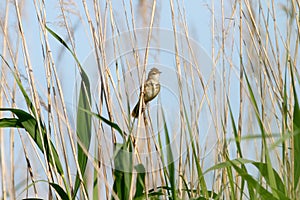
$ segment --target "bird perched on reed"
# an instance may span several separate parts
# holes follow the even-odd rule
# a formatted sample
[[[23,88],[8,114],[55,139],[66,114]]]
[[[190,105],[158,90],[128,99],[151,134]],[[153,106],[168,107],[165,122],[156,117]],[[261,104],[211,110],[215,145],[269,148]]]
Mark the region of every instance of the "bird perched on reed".
[[[146,104],[152,100],[157,96],[160,91],[160,87],[159,78],[161,73],[156,67],[152,68],[148,74],[148,77],[144,84],[143,99],[144,103]],[[132,112],[132,114],[131,112],[132,117],[137,118],[139,113],[139,109],[142,95],[141,93],[139,99]],[[142,106],[142,113],[144,109],[142,104]]]

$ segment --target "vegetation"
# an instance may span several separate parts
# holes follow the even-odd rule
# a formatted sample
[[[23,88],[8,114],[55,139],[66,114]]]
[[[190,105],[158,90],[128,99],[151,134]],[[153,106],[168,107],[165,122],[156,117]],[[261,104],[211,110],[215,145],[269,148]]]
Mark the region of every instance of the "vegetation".
[[[104,2],[83,0],[79,5],[72,1],[57,1],[56,12],[51,11],[52,7],[45,1],[20,1],[7,1],[0,6],[3,11],[0,17],[1,34],[0,122],[0,199],[11,199],[158,199],[297,199],[300,195],[300,109],[299,105],[300,81],[299,67],[300,11],[299,1],[293,0],[280,3],[273,1],[237,1],[229,2],[209,1],[207,5],[199,4],[208,14],[211,41],[206,52],[210,52],[209,61],[205,60],[205,52],[199,44],[207,39],[196,41],[189,36],[197,33],[190,32],[197,24],[190,25],[187,13],[188,2],[172,1],[136,1]],[[161,79],[162,88],[159,95],[136,120],[129,116],[139,94],[139,89],[146,77],[150,65],[157,65],[162,72]],[[171,27],[167,30],[161,24],[162,19]],[[90,57],[84,58],[91,49]]]

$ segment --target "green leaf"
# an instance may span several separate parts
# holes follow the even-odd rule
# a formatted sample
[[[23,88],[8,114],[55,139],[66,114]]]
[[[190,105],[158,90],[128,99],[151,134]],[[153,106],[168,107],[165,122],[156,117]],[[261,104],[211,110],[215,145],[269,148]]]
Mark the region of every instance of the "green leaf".
[[[268,173],[268,168],[267,164],[259,162],[253,162],[252,164],[258,169],[260,173],[264,178],[266,180],[267,184],[271,185]],[[280,192],[280,199],[288,199],[284,194],[286,189],[279,175],[276,171],[275,169],[272,169],[274,174],[277,186],[278,192]]]
[[[229,108],[231,121],[232,123],[233,131],[235,138],[235,142],[240,158],[243,158],[241,147],[241,138],[238,134],[237,128],[236,127],[235,122],[232,111],[230,103],[228,97],[227,98]],[[245,183],[243,179],[242,179],[241,183],[240,196],[242,196],[243,195]],[[253,191],[251,187],[248,187],[250,197],[254,196],[253,195]],[[233,186],[234,182],[232,179],[232,177],[230,177],[230,183],[232,188],[234,188]],[[243,170],[247,171],[246,166],[245,168],[244,164],[241,164]],[[236,195],[234,194],[232,194],[232,197]],[[231,173],[228,174],[231,175]],[[233,189],[231,190],[234,191]],[[235,192],[231,192],[233,193]]]
[[[195,146],[194,141],[191,141],[192,152],[193,154],[194,160],[195,162],[198,175],[198,179],[200,186],[202,195],[206,198],[209,198],[209,194],[208,193],[206,184],[202,170],[200,164],[199,156],[197,155]],[[186,121],[186,124],[188,128],[188,133],[189,131],[190,138],[193,138],[192,131],[185,107],[184,108],[185,117]]]
[[[271,198],[272,199],[286,199],[284,200],[290,199],[284,194],[285,192],[285,187],[278,173],[272,167],[273,174],[274,174],[277,185],[278,191],[276,188],[272,188],[269,177],[268,165],[266,163],[256,162],[254,161],[241,158],[237,158],[239,159],[229,160],[215,165],[204,172],[204,174],[214,170],[221,169],[228,167],[234,167],[234,168],[238,173],[238,175],[242,177],[244,181],[247,181],[248,187],[249,187],[256,190],[260,197],[260,198],[268,200]],[[267,184],[271,187],[272,191],[274,190],[279,197],[280,198],[276,198],[276,196],[268,191],[243,168],[244,167],[240,168],[239,165],[245,166],[244,165],[247,164],[251,164],[255,166],[259,171],[262,177],[266,180]]]
[[[294,96],[294,104],[293,123],[293,129],[294,133],[293,140],[293,151],[294,149],[293,155],[294,155],[293,159],[294,163],[294,187],[295,189],[298,188],[300,175],[300,157],[299,159],[300,151],[300,111],[298,99],[296,90],[295,86],[295,82],[293,73],[292,68],[294,68],[290,65],[291,80]]]
[[[29,109],[35,116],[35,118],[37,118],[39,117],[35,115],[38,114],[36,112],[32,102],[31,101],[22,84],[21,81],[17,75],[13,70],[6,60],[4,59],[2,55],[0,55],[2,59],[6,64],[13,74],[15,80],[18,86],[21,91],[27,105],[27,106]]]
[[[152,191],[153,192],[149,192],[148,195],[144,194],[141,196],[134,198],[134,200],[144,200],[148,198],[149,199],[163,199],[159,197],[164,196],[164,195],[165,194],[160,191],[156,192]]]
[[[252,89],[246,73],[245,72],[245,76],[251,101],[254,107],[255,115],[261,131],[262,137],[263,146],[264,152],[265,161],[267,165],[267,167],[268,177],[270,181],[269,183],[272,189],[272,194],[273,192],[274,197],[279,198],[279,197],[276,191],[277,191],[277,186],[274,173],[273,172],[272,165],[266,139],[266,134],[263,123],[262,119],[260,118],[258,105],[256,100]]]
[[[117,146],[121,146],[121,148],[115,147],[115,151],[117,151],[113,154],[117,155],[114,158],[114,171],[113,169],[114,179],[113,190],[117,195],[120,200],[125,200],[129,199],[130,193],[132,175],[133,167],[132,162],[133,164],[132,149],[132,143],[130,137],[129,137],[127,141],[123,144],[116,144]],[[112,199],[114,199],[113,197],[112,195]]]
[[[11,108],[0,108],[0,111],[9,111],[16,115],[19,118],[4,118],[0,120],[0,127],[2,128],[6,127],[17,128],[24,128],[29,134],[35,142],[39,148],[47,157],[47,158],[50,162],[57,170],[60,175],[63,175],[63,171],[62,166],[60,162],[58,154],[54,146],[50,140],[50,144],[48,144],[48,141],[46,131],[43,125],[41,128],[42,132],[40,133],[39,131],[37,122],[35,118],[31,115],[23,110]],[[53,155],[54,161],[52,158],[51,153]],[[43,141],[42,143],[42,140],[41,136],[43,137]],[[43,152],[45,148],[46,152]],[[44,146],[43,148],[43,143],[44,141]]]
[[[77,113],[77,119],[76,130],[77,136],[79,141],[77,146],[78,152],[78,161],[80,169],[81,174],[83,175],[86,169],[86,168],[88,157],[85,152],[84,149],[87,151],[89,150],[91,138],[91,115],[88,113],[83,111],[82,109],[86,110],[90,110],[90,101],[91,97],[89,92],[86,92],[83,81],[82,80],[81,86],[81,90],[80,90],[78,106]],[[74,192],[75,190],[74,194],[76,194],[79,188],[80,184],[80,180],[78,172],[76,178]]]
[[[123,131],[122,130],[117,124],[113,122],[98,114],[90,111],[91,110],[82,109],[84,108],[78,108],[85,112],[91,115],[92,116],[96,117],[108,125],[112,128],[116,130],[120,135],[121,136],[124,138],[124,136],[128,135]]]
[[[78,150],[77,155],[78,153],[78,161],[80,169],[77,173],[75,182],[74,191],[74,196],[76,196],[81,181],[79,177],[79,172],[83,176],[86,169],[87,160],[88,158],[84,152],[86,152],[81,148],[85,148],[88,152],[90,146],[91,134],[91,115],[83,111],[84,110],[91,111],[91,98],[89,78],[88,77],[80,63],[76,55],[62,38],[48,27],[46,26],[47,31],[65,47],[72,55],[76,62],[78,66],[81,77],[81,84],[80,89],[79,100],[77,110],[77,119],[76,130],[77,136],[80,142],[77,144]],[[83,147],[79,144],[82,143]]]
[[[232,164],[232,165],[241,177],[246,181],[247,181],[248,185],[252,188],[256,189],[256,190],[259,195],[260,200],[261,199],[268,200],[272,199],[274,200],[278,199],[274,197],[269,191],[262,187],[260,183],[253,178],[253,177],[233,163]]]
[[[135,199],[140,196],[142,196],[145,189],[145,177],[146,173],[145,168],[142,164],[139,164],[134,167],[137,172],[136,189],[135,196],[134,194],[134,199]]]
[[[64,189],[59,186],[58,184],[54,183],[49,183],[55,190],[57,193],[61,198],[61,199],[66,200],[71,199],[64,190]]]
[[[177,189],[175,181],[175,168],[173,155],[171,147],[170,139],[168,129],[167,127],[165,117],[163,112],[163,119],[165,135],[166,144],[167,158],[167,166],[169,174],[169,179],[171,187],[172,195],[173,198],[171,198],[177,200]]]
[[[232,166],[232,164],[238,165],[243,164],[251,163],[255,162],[247,159],[241,158],[237,158],[239,159],[229,160],[225,162],[222,162],[215,165],[206,170],[203,174],[205,174],[211,171],[221,169]]]
[[[1,119],[0,120],[0,127],[3,128],[12,128],[10,127],[19,128],[24,128],[23,125],[19,122],[21,121],[15,118],[3,118]]]
[[[191,198],[191,191],[190,193],[191,189],[190,191],[188,184],[183,175],[179,175],[183,181],[185,188],[183,190],[187,191],[188,197],[190,200]]]
[[[233,131],[235,138],[236,146],[239,154],[242,159],[242,156],[243,158],[242,153],[240,142],[240,138],[241,139],[238,134],[237,128],[236,127],[234,118],[231,107],[228,97],[227,98],[228,106],[229,108],[231,121],[232,123]]]

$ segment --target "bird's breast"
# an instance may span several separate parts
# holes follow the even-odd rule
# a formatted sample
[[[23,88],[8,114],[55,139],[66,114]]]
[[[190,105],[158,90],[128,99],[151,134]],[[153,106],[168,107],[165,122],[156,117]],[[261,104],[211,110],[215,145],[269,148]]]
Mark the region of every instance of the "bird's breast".
[[[160,84],[158,83],[150,82],[145,85],[144,94],[144,100],[146,104],[149,100],[150,101],[157,96],[160,91]]]

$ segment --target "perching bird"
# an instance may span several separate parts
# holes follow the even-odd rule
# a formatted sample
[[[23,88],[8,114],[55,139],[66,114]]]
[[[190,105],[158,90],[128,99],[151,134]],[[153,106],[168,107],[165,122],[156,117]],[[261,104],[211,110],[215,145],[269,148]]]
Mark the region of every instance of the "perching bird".
[[[143,99],[145,104],[146,104],[157,96],[160,91],[160,85],[159,81],[160,73],[161,73],[156,67],[152,68],[148,74],[148,77],[144,85],[144,94]],[[140,104],[141,98],[141,93],[140,96],[139,100],[135,106],[131,114],[132,116],[132,117],[136,118],[138,117]],[[143,107],[142,110],[143,112]]]

